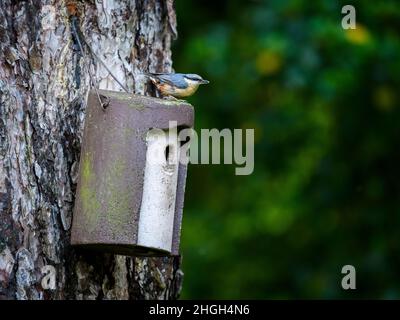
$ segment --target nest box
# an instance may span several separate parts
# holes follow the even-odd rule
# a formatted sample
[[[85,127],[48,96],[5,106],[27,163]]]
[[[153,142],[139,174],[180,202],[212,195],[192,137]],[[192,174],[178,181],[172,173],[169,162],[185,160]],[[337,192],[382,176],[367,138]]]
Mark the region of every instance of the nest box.
[[[100,94],[108,99],[108,107],[103,111],[95,91],[89,91],[79,169],[79,173],[71,235],[71,244],[92,249],[97,249],[116,254],[154,256],[179,254],[179,246],[187,165],[180,162],[179,141],[174,138],[180,129],[193,127],[194,111],[192,105],[179,101],[172,101],[118,92],[99,90]],[[171,122],[177,126],[171,130]],[[167,135],[173,139],[166,139]]]

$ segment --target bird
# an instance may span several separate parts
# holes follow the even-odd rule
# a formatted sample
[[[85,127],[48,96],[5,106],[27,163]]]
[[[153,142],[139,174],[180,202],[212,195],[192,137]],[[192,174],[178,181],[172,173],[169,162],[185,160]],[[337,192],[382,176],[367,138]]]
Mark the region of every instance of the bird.
[[[145,75],[150,79],[157,89],[163,96],[177,100],[177,98],[184,98],[193,95],[201,84],[207,84],[210,82],[204,79],[200,76],[196,74],[170,73],[146,73]]]

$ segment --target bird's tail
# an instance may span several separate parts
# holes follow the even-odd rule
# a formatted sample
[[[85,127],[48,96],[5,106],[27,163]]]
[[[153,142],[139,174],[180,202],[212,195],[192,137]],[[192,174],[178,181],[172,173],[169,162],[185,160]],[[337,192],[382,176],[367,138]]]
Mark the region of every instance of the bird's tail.
[[[155,81],[156,83],[157,79],[156,75],[155,75],[151,73],[141,73],[140,75],[145,77],[149,79],[150,81],[154,83]]]
[[[151,73],[147,72],[149,73],[144,73],[140,74],[148,78],[154,83],[159,82],[159,76],[166,74],[164,73]]]

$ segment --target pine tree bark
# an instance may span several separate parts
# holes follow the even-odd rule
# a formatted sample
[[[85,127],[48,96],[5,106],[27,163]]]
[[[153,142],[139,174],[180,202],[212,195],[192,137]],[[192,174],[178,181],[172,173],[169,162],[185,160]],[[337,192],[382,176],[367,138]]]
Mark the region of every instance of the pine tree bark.
[[[31,0],[22,1],[2,0],[0,4],[0,299],[173,299],[179,297],[182,275],[179,258],[135,258],[79,251],[70,246],[69,239],[85,111],[86,95],[90,86],[89,67],[95,76],[101,89],[122,90],[99,62],[83,56],[71,32],[71,15],[76,16],[81,32],[94,51],[107,65],[123,84],[135,93],[151,94],[140,74],[145,71],[158,72],[171,72],[171,40],[176,34],[176,22],[172,0],[99,0],[85,1]]]

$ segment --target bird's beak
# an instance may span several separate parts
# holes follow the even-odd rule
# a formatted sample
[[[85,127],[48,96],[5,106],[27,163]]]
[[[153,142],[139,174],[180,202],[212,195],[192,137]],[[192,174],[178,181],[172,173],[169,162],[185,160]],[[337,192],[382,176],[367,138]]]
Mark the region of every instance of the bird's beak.
[[[199,83],[203,84],[207,84],[210,82],[207,80],[203,80]]]

